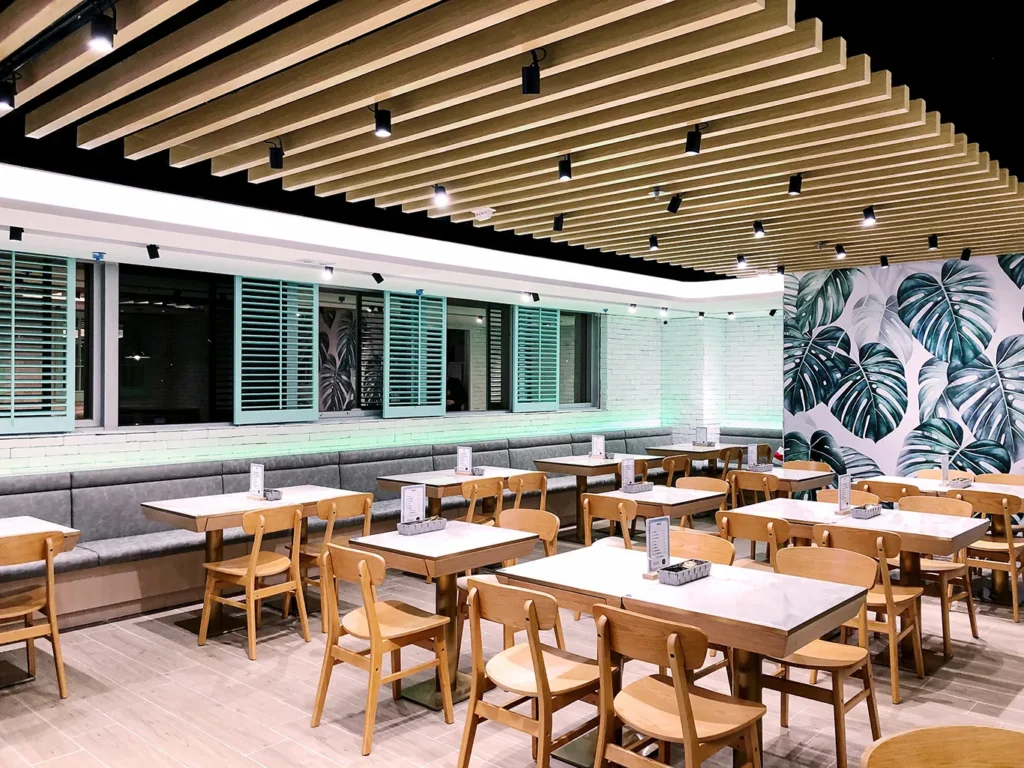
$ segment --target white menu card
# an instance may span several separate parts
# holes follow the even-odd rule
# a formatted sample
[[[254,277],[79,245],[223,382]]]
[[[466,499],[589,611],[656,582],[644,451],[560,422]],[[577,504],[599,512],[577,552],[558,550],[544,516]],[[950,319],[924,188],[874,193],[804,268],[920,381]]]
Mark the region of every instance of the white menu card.
[[[695,432],[695,443],[699,445],[703,445],[708,443],[708,434],[707,427],[696,427]]]
[[[457,455],[456,474],[463,475],[472,475],[473,466],[472,459],[472,447],[461,446],[457,448]]]
[[[838,482],[838,506],[840,513],[850,509],[851,505],[851,476],[848,474],[839,475]]]
[[[597,458],[605,458],[605,439],[603,435],[592,435],[591,442],[591,447],[590,456]]]
[[[650,518],[646,519],[646,544],[648,563],[648,571],[653,572],[668,565],[670,554],[670,516]]]
[[[758,454],[758,444],[747,444],[747,466],[749,467],[757,464]]]
[[[401,487],[401,523],[409,523],[422,521],[425,517],[425,485],[420,484],[418,485],[409,485]]]
[[[948,453],[942,455],[940,460],[941,462],[941,480],[942,484],[948,484],[950,479],[950,458]]]
[[[264,464],[250,464],[250,477],[249,494],[253,496],[264,497]]]
[[[635,460],[631,458],[623,459],[620,464],[620,472],[622,484],[625,485],[634,482],[636,476],[635,465]]]

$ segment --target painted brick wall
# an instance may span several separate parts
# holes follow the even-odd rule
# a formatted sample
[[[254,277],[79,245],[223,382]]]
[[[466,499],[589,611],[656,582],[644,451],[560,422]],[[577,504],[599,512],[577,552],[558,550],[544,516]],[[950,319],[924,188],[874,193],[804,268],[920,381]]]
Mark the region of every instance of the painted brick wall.
[[[782,373],[783,339],[783,317],[781,311],[774,317],[739,317],[733,321],[717,321],[725,324],[723,350],[724,358],[718,368],[729,376],[722,384],[728,394],[718,397],[718,419],[722,425],[760,427],[782,429],[783,378]]]

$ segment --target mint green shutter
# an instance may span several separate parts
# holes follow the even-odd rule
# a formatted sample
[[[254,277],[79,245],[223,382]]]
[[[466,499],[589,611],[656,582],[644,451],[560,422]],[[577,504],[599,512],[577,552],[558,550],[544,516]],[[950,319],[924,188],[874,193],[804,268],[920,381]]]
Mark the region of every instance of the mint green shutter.
[[[73,365],[74,361],[74,259],[6,252],[0,255],[0,433],[71,432],[74,427]]]
[[[235,424],[254,424],[318,420],[317,374],[317,339],[318,287],[315,285],[235,276],[235,375],[234,418]]]
[[[516,306],[513,318],[513,412],[558,410],[559,402],[558,382],[559,374],[559,310],[545,308]]]
[[[446,300],[442,297],[408,295],[389,292],[385,294],[385,339],[383,417],[442,416],[446,409]]]

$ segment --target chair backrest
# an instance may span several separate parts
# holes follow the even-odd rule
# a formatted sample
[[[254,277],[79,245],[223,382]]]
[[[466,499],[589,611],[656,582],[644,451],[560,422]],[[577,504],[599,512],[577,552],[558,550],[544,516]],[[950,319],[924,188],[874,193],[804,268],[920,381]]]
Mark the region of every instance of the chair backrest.
[[[476,507],[477,502],[487,498],[495,498],[494,518],[496,522],[502,510],[502,503],[504,491],[504,479],[499,477],[477,478],[465,481],[462,485],[461,493],[469,502],[466,518],[466,522],[474,523],[474,515],[477,514]]]
[[[383,557],[377,554],[335,544],[328,544],[327,548],[328,560],[328,565],[334,578],[348,583],[357,584],[361,583],[361,573],[360,564],[365,562],[365,571],[371,585],[376,586],[383,582],[386,574],[386,563]]]
[[[880,500],[877,495],[869,492],[851,489],[850,494],[850,503],[854,506],[862,506],[868,504],[879,504]],[[820,502],[838,504],[838,489],[821,489],[816,492],[816,500]]]
[[[903,540],[897,533],[837,525],[818,524],[813,527],[813,540],[819,547],[831,547],[855,552],[879,560],[899,556]]]
[[[900,498],[907,496],[914,496],[922,494],[918,487],[909,483],[900,483],[884,481],[859,481],[855,489],[875,494],[881,502],[898,503]]]
[[[497,623],[517,631],[527,628],[528,612],[525,604],[532,602],[536,612],[538,622],[537,627],[538,631],[553,630],[560,621],[557,601],[550,595],[537,591],[501,584],[476,580],[470,575],[467,585],[470,591],[477,588],[479,617]]]
[[[0,567],[17,565],[50,560],[63,550],[64,540],[64,534],[58,531],[41,532],[17,535],[5,539],[0,547]]]
[[[637,476],[641,477],[641,482],[646,482],[648,471],[648,462],[643,459],[634,459],[634,466],[635,476],[632,478],[626,478],[621,476],[621,462],[616,471],[622,483],[623,482],[634,482]]]
[[[924,479],[942,479],[942,469],[924,469],[916,472],[914,477]],[[972,471],[950,469],[948,472],[950,478],[960,479],[964,478],[971,479],[975,479],[975,475]]]
[[[875,559],[859,553],[843,549],[823,547],[792,547],[781,550],[773,563],[777,573],[857,586],[868,589],[875,585],[879,565]]]
[[[627,549],[632,549],[632,544],[628,530],[628,525],[637,515],[637,502],[632,499],[622,499],[596,494],[582,494],[582,501],[585,517],[604,519],[619,523],[624,544]],[[590,527],[588,524],[585,531],[586,540],[589,544]]]
[[[743,470],[729,472],[728,478],[732,491],[732,499],[733,507],[741,506],[744,500],[744,491],[752,491],[755,503],[758,493],[762,493],[767,501],[772,499],[778,491],[779,483],[778,477],[771,473],[767,472],[762,473]]]
[[[362,535],[367,537],[370,533],[372,520],[371,512],[373,501],[373,494],[365,493],[337,497],[320,501],[317,505],[317,514],[320,519],[327,522],[323,540],[322,552],[326,551],[326,545],[333,539],[334,528],[337,521],[363,516]]]
[[[691,472],[692,464],[690,457],[683,455],[677,455],[664,458],[661,466],[667,473],[666,485],[671,486],[676,476],[683,478],[688,478]]]
[[[869,746],[862,759],[861,768],[1020,768],[1024,753],[1024,732],[984,726],[966,725],[944,725],[927,727],[885,737]]]
[[[254,571],[258,555],[265,535],[286,530],[292,529],[291,553],[293,558],[297,563],[301,541],[301,525],[303,518],[303,506],[294,504],[267,509],[250,511],[244,514],[242,520],[242,527],[245,533],[254,536],[250,557],[250,577],[254,577]]]
[[[696,670],[704,664],[708,643],[707,635],[701,630],[692,626],[668,621],[606,605],[594,605],[593,616],[598,628],[599,643],[603,641],[611,652],[627,658],[641,661],[661,667],[671,667],[669,641],[672,636],[678,636],[682,644],[683,658],[679,660],[681,668],[688,671]]]
[[[337,592],[335,581],[339,580],[359,585],[370,638],[371,648],[381,646],[383,640],[376,612],[377,595],[376,588],[385,579],[386,567],[384,559],[378,555],[335,544],[328,544],[319,561],[321,571],[320,580],[322,610],[327,610],[328,628],[328,651],[337,641],[340,631],[340,621]]]
[[[774,452],[770,444],[757,444],[757,461],[760,463],[768,463],[772,462],[774,456]]]
[[[728,482],[717,478],[701,477],[686,477],[676,480],[675,487],[684,489],[722,493],[723,497],[721,502],[720,509],[726,509],[728,505],[728,499],[730,491],[730,486]]]
[[[969,489],[955,489],[947,492],[947,496],[954,499],[965,501],[971,504],[973,512],[1001,520],[1007,543],[1012,546],[1014,537],[1013,524],[1013,516],[1019,514],[1022,506],[1020,497],[1013,495],[1005,495],[998,492]]]
[[[831,466],[825,462],[812,461],[806,460],[783,461],[783,468],[790,469],[827,472],[832,471]]]
[[[546,511],[547,475],[543,472],[530,472],[512,476],[508,480],[508,488],[516,494],[514,508],[521,508],[523,494],[528,492],[539,491],[540,495],[538,508]]]
[[[975,477],[976,483],[984,483],[1010,485],[1024,485],[1024,474],[1003,474],[991,473],[989,474],[982,474]]]
[[[735,547],[731,542],[713,534],[672,527],[670,531],[669,540],[671,557],[686,559],[692,558],[706,560],[715,564],[726,565],[732,565],[735,559]]]
[[[718,458],[723,464],[721,479],[726,480],[730,471],[731,465],[735,462],[735,468],[739,469],[742,462],[744,452],[743,448],[737,446],[723,449],[719,451]]]
[[[907,511],[965,517],[971,517],[973,513],[973,507],[969,502],[949,497],[941,497],[920,495],[904,497],[899,500],[900,511]]]
[[[783,519],[747,514],[734,510],[719,510],[716,514],[716,520],[721,537],[731,542],[739,538],[768,543],[770,555],[773,559],[780,548],[788,543],[791,535],[789,523]]]
[[[520,508],[513,508],[502,511],[498,525],[502,528],[527,532],[536,534],[543,543],[546,557],[557,553],[557,538],[560,526],[560,519],[552,513],[540,509]]]

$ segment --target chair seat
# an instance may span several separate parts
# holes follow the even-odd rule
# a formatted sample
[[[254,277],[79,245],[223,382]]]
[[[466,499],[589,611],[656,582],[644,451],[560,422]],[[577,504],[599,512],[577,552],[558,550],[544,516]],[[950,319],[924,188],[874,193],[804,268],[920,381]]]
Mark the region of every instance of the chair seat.
[[[600,677],[597,661],[546,645],[541,647],[551,695],[559,695],[571,692],[596,683]],[[501,688],[525,696],[537,696],[538,692],[531,651],[528,643],[521,643],[505,650],[490,659],[485,666],[486,676]]]
[[[272,576],[287,571],[291,565],[291,561],[287,556],[271,551],[261,551],[257,556],[255,572],[257,578]],[[228,560],[209,563],[204,563],[205,568],[214,572],[237,577],[245,576],[249,568],[251,556],[246,555]]]
[[[860,666],[868,657],[868,652],[859,646],[827,641],[816,639],[781,660],[786,665],[812,669],[831,670],[836,670]]]
[[[921,563],[922,576],[938,576],[942,575],[951,576],[961,575],[967,571],[967,564],[943,560],[937,560],[929,558],[922,558]]]
[[[897,585],[891,586],[895,606],[901,606],[915,600],[923,594],[923,588]],[[867,595],[867,606],[869,611],[886,608],[886,599],[883,587],[879,585],[872,588]]]
[[[323,551],[323,547],[322,543],[307,543],[300,545],[299,552],[302,557],[319,558]],[[333,539],[330,543],[342,546],[348,546],[350,537],[338,537]],[[291,546],[290,544],[286,546],[290,552]]]
[[[46,606],[46,590],[44,585],[0,595],[0,620],[20,618],[34,613]]]
[[[604,538],[597,539],[592,542],[592,546],[600,545],[601,546],[609,546],[621,548],[625,548],[624,539],[620,536],[608,536]]]
[[[626,725],[643,734],[657,739],[680,743],[684,740],[674,685],[670,676],[656,675],[642,678],[626,686],[614,699],[614,711]],[[691,685],[690,702],[697,737],[700,742],[714,741],[740,733],[765,714],[767,708],[762,704],[735,699],[727,695]]]
[[[391,600],[374,603],[382,638],[391,639],[416,634],[442,626],[449,621],[447,617],[440,616],[401,602]],[[369,639],[370,635],[364,607],[358,608],[345,615],[342,620],[342,625],[349,634],[362,639]]]
[[[969,545],[968,550],[974,552],[990,552],[1006,554],[1009,550],[1009,545],[1004,538],[994,538],[989,535],[984,538],[976,541]],[[1014,541],[1014,549],[1019,550],[1024,549],[1024,539],[1018,539]]]
[[[774,566],[766,562],[753,560],[754,559],[744,558],[734,562],[734,566],[737,567],[755,570],[765,572],[774,572]]]
[[[468,583],[471,578],[476,581],[480,581],[489,584],[501,584],[495,574],[475,574],[470,577],[466,576],[462,576],[457,579],[457,586],[458,590],[468,593],[469,590]]]

